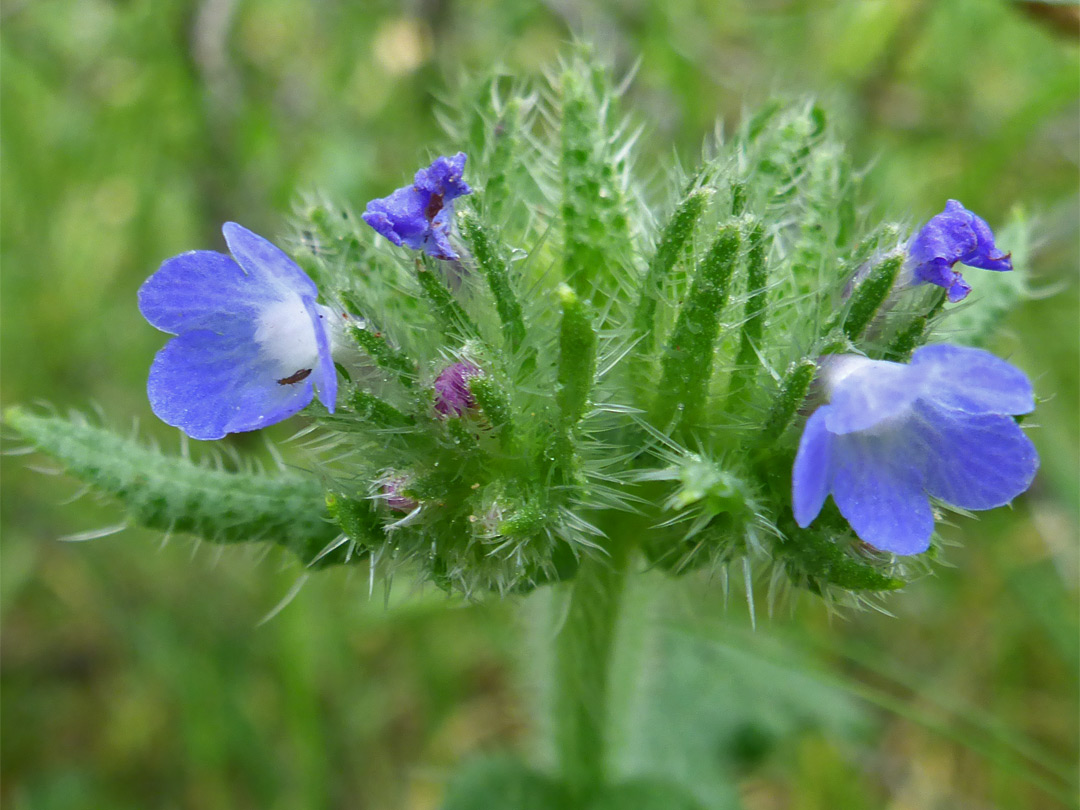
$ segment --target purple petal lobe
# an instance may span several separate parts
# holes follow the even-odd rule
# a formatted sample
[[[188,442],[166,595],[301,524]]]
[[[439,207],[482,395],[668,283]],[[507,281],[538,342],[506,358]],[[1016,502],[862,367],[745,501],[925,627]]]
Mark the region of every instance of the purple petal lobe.
[[[851,434],[835,438],[833,446],[833,467],[832,495],[840,511],[860,538],[875,548],[901,555],[913,555],[927,551],[934,528],[933,514],[922,485],[922,477],[917,457],[905,452],[903,444],[895,434],[885,436]]]
[[[925,467],[925,488],[929,494],[955,507],[973,510],[991,509],[1008,503],[1028,488],[1032,482],[1039,465],[1038,455],[1032,443],[1010,416],[995,414],[972,414],[949,410],[920,403],[910,431],[921,446]]]
[[[826,428],[825,424],[829,406],[822,406],[810,417],[801,438],[793,469],[792,488],[792,498],[794,517],[800,527],[805,528],[817,517],[829,493],[832,475],[832,448],[833,437]]]
[[[956,276],[951,285],[947,286],[947,297],[950,303],[957,303],[965,299],[973,288],[965,281],[960,273],[955,273]]]
[[[463,174],[466,161],[466,153],[460,152],[451,157],[438,157],[428,168],[418,170],[414,179],[414,185],[420,190],[452,199],[471,193],[471,189],[463,180]]]
[[[825,368],[825,378],[831,389],[830,406],[825,424],[829,431],[835,434],[843,434],[869,429],[888,419],[902,414],[922,392],[922,375],[908,366],[897,363],[851,357],[835,361],[837,365]]]
[[[231,257],[212,251],[192,251],[166,260],[157,271],[144,282],[138,293],[139,312],[156,328],[172,334],[199,329],[224,330],[235,317],[252,317],[274,291],[253,283]]]
[[[425,236],[431,226],[424,215],[425,205],[424,196],[413,187],[405,187],[397,190],[387,197],[369,202],[362,218],[379,233],[396,245],[418,250],[422,249]]]
[[[453,210],[451,206],[444,206],[432,220],[430,229],[426,236],[422,247],[432,257],[447,260],[457,259],[458,255],[451,245],[449,238],[451,227]]]
[[[256,282],[283,288],[298,294],[315,298],[318,294],[317,287],[302,269],[278,247],[262,237],[234,222],[228,222],[223,226],[222,231],[231,253],[246,273],[253,277]]]
[[[253,430],[275,423],[300,411],[311,401],[313,394],[312,381],[308,378],[289,384],[278,383],[280,372],[268,358],[261,354],[253,335],[242,324],[234,331],[221,334],[204,330],[187,332],[171,340],[155,357],[148,380],[148,395],[155,414],[165,422],[181,429],[195,439],[220,439],[229,433]]]
[[[961,274],[953,268],[953,264],[943,259],[934,258],[918,266],[915,271],[915,277],[918,282],[933,284],[946,289],[950,289],[962,280]]]
[[[979,240],[971,225],[970,214],[958,201],[950,200],[942,213],[933,217],[922,227],[913,240],[909,249],[909,256],[919,264],[938,261],[951,265],[976,249]]]
[[[973,232],[976,236],[976,245],[972,250],[962,256],[959,261],[964,264],[972,267],[996,271],[1008,271],[1013,269],[1010,255],[1002,252],[997,249],[992,231],[988,224],[979,216],[971,212],[967,212],[970,217],[970,224]],[[957,201],[950,202],[962,207]]]
[[[984,350],[950,345],[921,346],[912,356],[911,367],[922,369],[926,376],[925,397],[939,405],[973,414],[985,413],[1020,414],[1031,412],[1035,405],[1031,383],[1020,369]]]

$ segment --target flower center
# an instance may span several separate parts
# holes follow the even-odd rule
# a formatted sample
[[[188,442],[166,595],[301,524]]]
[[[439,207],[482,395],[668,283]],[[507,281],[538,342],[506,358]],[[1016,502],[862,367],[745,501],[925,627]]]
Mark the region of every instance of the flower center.
[[[306,375],[300,376],[305,369],[309,371],[318,364],[318,347],[312,321],[300,295],[292,295],[285,299],[272,303],[263,310],[256,325],[255,338],[265,357],[271,362],[275,378],[285,384],[302,380]]]
[[[858,355],[850,354],[837,354],[823,357],[819,360],[822,371],[821,376],[825,384],[826,391],[830,399],[848,377],[873,365],[874,361]]]
[[[437,194],[432,194],[425,211],[425,218],[430,221],[434,219],[442,209],[444,204],[444,195],[435,193]]]

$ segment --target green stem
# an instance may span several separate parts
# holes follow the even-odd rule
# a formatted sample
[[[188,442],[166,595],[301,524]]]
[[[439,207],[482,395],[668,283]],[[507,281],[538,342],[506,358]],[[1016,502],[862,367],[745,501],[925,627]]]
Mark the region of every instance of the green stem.
[[[556,639],[555,738],[559,766],[564,782],[579,797],[587,797],[604,785],[607,779],[610,669],[621,597],[624,589],[630,553],[622,544],[611,544],[606,555],[584,559],[573,582],[568,613]]]

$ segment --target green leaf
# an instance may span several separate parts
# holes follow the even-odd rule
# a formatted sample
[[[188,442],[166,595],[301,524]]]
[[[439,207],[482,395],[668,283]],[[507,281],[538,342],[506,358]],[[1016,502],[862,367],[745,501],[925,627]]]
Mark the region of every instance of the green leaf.
[[[563,424],[568,428],[577,424],[585,413],[594,381],[596,366],[597,338],[589,308],[569,285],[561,284],[557,291],[562,310],[562,318],[560,326],[557,400],[561,411]]]
[[[561,97],[560,170],[562,185],[561,217],[564,235],[563,268],[565,281],[580,294],[589,297],[600,311],[620,268],[620,256],[625,256],[631,241],[623,174],[624,164],[618,158],[618,145],[611,130],[612,95],[608,87],[609,78],[593,64],[585,53],[569,65],[560,78],[559,91]]]
[[[843,322],[843,331],[849,340],[857,340],[866,330],[888,297],[891,291],[904,260],[903,255],[896,254],[887,257],[872,268],[867,276],[857,286],[851,296],[850,304]]]
[[[418,262],[416,276],[423,294],[442,324],[448,336],[467,339],[478,335],[478,328],[454,297],[443,280],[434,272]]]
[[[315,477],[290,471],[267,474],[227,472],[199,465],[186,458],[171,457],[99,427],[72,422],[57,416],[36,416],[16,406],[5,412],[5,422],[40,450],[62,462],[67,472],[121,504],[134,524],[161,531],[192,534],[214,544],[259,541],[274,542],[291,550],[305,563],[311,563],[339,533],[329,520],[321,484]],[[338,560],[339,555],[329,554],[320,561],[323,565]]]
[[[645,643],[644,678],[639,682],[616,761],[616,772],[649,776],[678,783],[707,810],[728,810],[739,806],[736,782],[742,771],[760,764],[776,745],[814,728],[834,738],[850,738],[866,730],[867,721],[860,708],[843,691],[824,684],[805,669],[805,663],[783,660],[741,643],[736,647],[734,637],[704,625],[681,625],[659,624]]]
[[[791,364],[785,375],[761,430],[759,434],[758,445],[763,446],[779,439],[790,424],[806,396],[818,367],[814,360],[808,358]]]
[[[501,446],[505,449],[509,448],[513,442],[514,428],[510,403],[506,393],[493,378],[486,374],[472,376],[468,381],[468,386],[481,412],[489,424],[498,434]]]
[[[883,359],[895,362],[907,362],[916,348],[924,343],[930,319],[925,315],[917,315],[896,333],[883,353]]]
[[[707,189],[694,189],[679,203],[661,234],[658,244],[643,281],[633,321],[634,332],[642,337],[638,349],[640,353],[650,351],[654,341],[655,316],[661,287],[681,254],[685,245],[690,238],[712,192]]]
[[[573,804],[566,789],[552,778],[530,768],[520,761],[507,757],[477,759],[467,764],[452,778],[440,810],[557,810],[572,810]]]
[[[357,345],[374,360],[377,366],[395,375],[404,387],[412,387],[415,381],[416,371],[416,363],[403,353],[393,348],[383,334],[364,328],[352,327],[349,331]]]
[[[793,522],[785,520],[782,527],[789,540],[777,548],[781,555],[789,561],[788,576],[797,584],[817,591],[826,583],[849,591],[880,592],[900,589],[907,584],[905,580],[887,575],[871,565],[859,561],[847,553],[826,533],[813,529],[799,529]]]
[[[518,144],[518,132],[521,120],[522,102],[521,98],[513,98],[507,104],[504,112],[492,136],[494,144],[491,156],[487,166],[488,178],[481,193],[483,202],[489,215],[497,221],[505,205],[511,197],[509,190],[511,176],[514,166],[514,149]]]
[[[414,424],[415,420],[367,391],[357,389],[348,394],[348,403],[356,417],[368,425],[378,428],[402,428]]]
[[[758,351],[761,346],[765,326],[767,299],[768,271],[767,259],[769,244],[762,224],[758,222],[751,226],[748,239],[747,264],[747,294],[735,370],[732,375],[729,386],[729,403],[741,394],[744,388],[752,383],[757,374],[759,366]]]
[[[745,182],[734,182],[731,188],[731,210],[732,216],[739,217],[745,213],[747,205],[747,187]]]
[[[719,330],[721,312],[727,300],[730,283],[739,255],[739,233],[736,227],[728,226],[722,229],[698,267],[687,295],[680,309],[661,364],[662,374],[658,397],[658,423],[665,424],[678,404],[684,405],[684,421],[691,422],[703,403],[712,374],[714,349]]]
[[[497,249],[485,227],[475,213],[465,211],[460,217],[461,231],[478,265],[486,278],[495,302],[496,311],[501,321],[504,335],[512,351],[516,351],[524,340],[526,329],[521,306],[511,285],[505,262],[499,255]]]
[[[353,498],[333,493],[326,493],[325,502],[329,516],[340,528],[347,538],[355,543],[360,550],[367,550],[376,547],[386,540],[386,535],[383,524],[373,500],[369,498]]]

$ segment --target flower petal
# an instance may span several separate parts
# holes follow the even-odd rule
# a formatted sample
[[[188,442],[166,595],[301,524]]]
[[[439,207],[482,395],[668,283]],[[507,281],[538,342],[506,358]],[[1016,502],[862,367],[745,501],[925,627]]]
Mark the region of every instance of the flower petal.
[[[874,548],[902,555],[923,553],[929,546],[934,527],[934,520],[927,496],[923,490],[922,477],[917,458],[908,449],[904,441],[904,430],[884,435],[852,434],[836,437],[833,443],[833,468],[832,495],[840,511],[860,538]]]
[[[454,260],[460,257],[450,244],[449,238],[453,212],[453,202],[445,202],[440,212],[432,219],[430,229],[424,241],[424,249],[431,257],[446,260]]]
[[[898,415],[911,405],[922,391],[922,374],[903,364],[852,357],[839,359],[835,368],[825,367],[825,379],[831,388],[829,409],[826,419],[827,430],[835,434],[844,434],[869,429],[889,418]],[[837,382],[829,382],[831,374],[835,376]]]
[[[330,413],[334,413],[338,388],[337,371],[333,361],[331,342],[329,332],[330,326],[326,319],[333,315],[329,307],[321,307],[309,298],[304,298],[304,304],[310,317],[315,334],[318,356],[318,366],[313,370],[312,381],[320,400]]]
[[[253,336],[240,330],[251,330],[250,324],[238,324],[234,331],[223,334],[202,330],[188,332],[169,341],[156,356],[151,368],[148,383],[148,394],[154,413],[166,423],[178,427],[195,439],[219,439],[230,433],[254,430],[282,420],[304,408],[312,400],[313,388],[311,379],[283,384],[278,381],[275,363],[261,353]]]
[[[792,506],[796,523],[804,529],[817,517],[829,493],[832,476],[832,443],[834,439],[826,427],[826,419],[830,406],[823,406],[813,413],[807,422],[802,435],[793,468],[792,481]]]
[[[230,251],[243,270],[256,280],[266,284],[276,286],[298,294],[315,298],[319,294],[316,285],[304,271],[286,254],[279,248],[264,238],[234,222],[228,222],[223,225],[222,231]]]
[[[923,398],[946,407],[972,414],[984,413],[1019,414],[1031,412],[1035,406],[1032,386],[1026,375],[1020,369],[984,350],[945,344],[921,347],[912,355],[911,366],[921,368],[925,376]]]
[[[948,290],[957,283],[962,275],[954,269],[952,264],[945,260],[936,258],[918,265],[914,271],[914,276],[917,281],[936,285]]]
[[[993,232],[985,220],[972,212],[968,211],[971,227],[976,236],[976,245],[974,249],[960,258],[960,262],[971,267],[996,271],[1009,271],[1013,269],[1010,254],[1003,253],[996,248]]]
[[[963,278],[961,274],[957,271],[956,276],[951,285],[947,287],[947,297],[949,302],[953,303],[957,303],[965,299],[971,291],[972,287]]]
[[[910,259],[917,264],[941,261],[949,265],[959,261],[961,257],[974,251],[978,243],[978,237],[971,224],[970,213],[957,201],[949,199],[943,212],[934,216],[921,228],[912,241],[909,250]]]
[[[414,178],[414,183],[417,188],[430,193],[442,195],[445,200],[449,201],[471,193],[471,189],[463,180],[463,174],[466,161],[466,154],[461,151],[451,157],[438,157],[429,167],[418,170]]]
[[[369,202],[362,217],[365,222],[395,245],[408,247],[418,251],[423,247],[429,224],[424,214],[427,194],[418,190],[414,185],[398,189],[386,198],[376,199]]]
[[[994,414],[972,414],[949,410],[921,402],[916,407],[917,418],[913,419],[910,430],[923,447],[925,462],[925,488],[929,494],[953,506],[973,510],[991,509],[1008,503],[1029,487],[1040,464],[1034,445],[1010,416]]]
[[[191,251],[166,260],[158,270],[144,282],[138,293],[139,312],[155,327],[171,334],[200,329],[207,329],[220,332],[230,328],[229,324],[238,318],[250,320],[266,301],[276,295],[275,288],[258,284],[229,256],[213,251]]]

